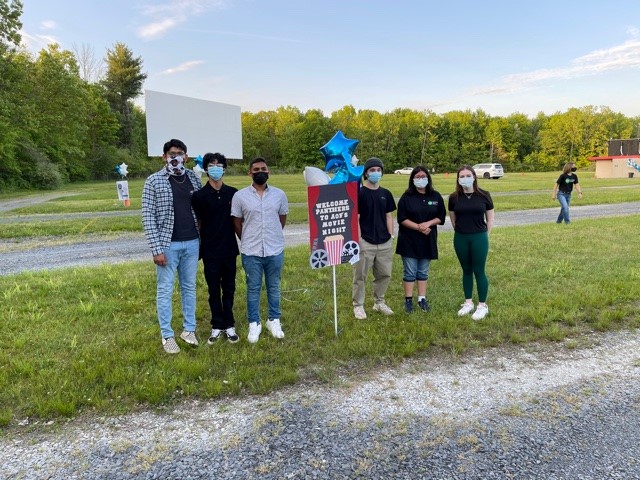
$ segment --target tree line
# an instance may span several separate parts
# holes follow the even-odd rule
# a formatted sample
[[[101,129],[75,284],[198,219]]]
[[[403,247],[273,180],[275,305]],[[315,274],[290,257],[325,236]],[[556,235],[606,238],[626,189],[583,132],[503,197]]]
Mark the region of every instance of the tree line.
[[[588,157],[607,154],[607,140],[614,138],[629,138],[640,129],[640,117],[630,118],[607,107],[586,106],[548,115],[540,113],[533,119],[522,113],[514,113],[506,117],[488,115],[482,110],[451,111],[443,114],[399,108],[387,113],[381,113],[374,110],[357,110],[348,104],[327,117],[319,110],[301,111],[294,106],[281,107],[276,110],[242,114],[244,160],[260,155],[268,159],[280,168],[298,170],[308,165],[322,166],[324,162],[319,150],[339,129],[349,138],[361,140],[354,154],[361,160],[374,156],[384,159],[387,170],[420,164],[433,168],[438,172],[455,171],[460,165],[486,162],[501,163],[507,171],[551,171],[560,169],[566,161],[575,161],[581,168],[589,165]]]
[[[3,22],[0,37],[0,190],[23,188],[56,188],[68,182],[115,178],[114,167],[123,162],[129,165],[130,176],[145,176],[159,167],[147,157],[145,113],[132,102],[141,94],[146,76],[143,70],[143,58],[137,57],[124,43],[117,43],[107,50],[105,58],[99,60],[87,46],[69,51],[52,44],[33,55],[20,46],[22,0],[0,0],[0,18]],[[451,111],[443,114],[399,108],[386,113],[347,105],[327,116],[321,110],[313,109],[303,112],[291,105],[274,110],[242,113],[243,159],[234,159],[237,164],[262,155],[276,170],[299,171],[306,166],[324,166],[324,161],[319,150],[339,129],[349,138],[361,140],[355,154],[361,159],[376,156],[384,160],[387,169],[423,164],[439,172],[454,171],[459,165],[486,162],[502,163],[507,171],[539,171],[558,170],[566,161],[573,160],[581,167],[588,166],[588,157],[607,153],[607,140],[614,138],[631,138],[640,128],[640,117],[628,117],[605,106],[587,106],[547,115],[540,112],[534,119],[518,112],[505,117],[489,115],[482,110]]]

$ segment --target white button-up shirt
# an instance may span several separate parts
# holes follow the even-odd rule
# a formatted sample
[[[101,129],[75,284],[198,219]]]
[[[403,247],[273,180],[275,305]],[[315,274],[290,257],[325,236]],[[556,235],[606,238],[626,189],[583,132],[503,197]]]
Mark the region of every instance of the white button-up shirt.
[[[261,197],[252,185],[251,185],[236,192],[232,200],[231,216],[243,219],[240,253],[251,256],[265,257],[278,255],[284,250],[285,244],[283,231],[279,216],[288,214],[288,200],[283,190],[268,185]]]

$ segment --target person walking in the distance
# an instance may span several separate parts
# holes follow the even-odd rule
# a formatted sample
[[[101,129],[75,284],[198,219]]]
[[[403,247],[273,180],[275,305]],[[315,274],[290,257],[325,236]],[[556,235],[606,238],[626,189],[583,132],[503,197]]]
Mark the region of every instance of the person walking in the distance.
[[[405,312],[409,313],[413,312],[413,293],[414,285],[417,280],[418,300],[418,306],[423,311],[430,311],[430,306],[427,296],[427,284],[431,260],[438,259],[437,230],[437,225],[443,225],[446,217],[444,201],[440,193],[434,190],[430,173],[426,167],[420,165],[414,168],[410,175],[408,188],[401,197],[398,203],[397,219],[399,228],[396,253],[401,255],[403,263],[403,284],[405,299]]]
[[[392,213],[396,208],[395,201],[390,191],[380,186],[379,182],[383,175],[384,166],[382,161],[378,158],[372,157],[365,162],[363,175],[365,180],[358,194],[358,207],[360,234],[360,259],[352,268],[353,274],[352,300],[355,318],[365,320],[367,316],[364,308],[366,280],[369,270],[373,270],[373,289],[374,301],[373,310],[386,315],[392,315],[394,311],[385,303],[385,296],[391,277],[393,261],[393,220]]]
[[[145,236],[150,247],[156,267],[157,286],[156,299],[158,320],[160,325],[163,349],[170,354],[178,353],[180,349],[175,340],[171,325],[172,317],[172,299],[176,272],[178,276],[183,318],[183,331],[179,337],[189,345],[198,346],[196,334],[196,277],[198,265],[199,238],[195,215],[191,207],[191,195],[201,188],[201,179],[194,173],[184,167],[188,159],[186,145],[178,139],[172,139],[163,146],[163,158],[166,164],[161,170],[149,176],[144,183],[142,198],[142,219]]]
[[[554,185],[552,196],[552,200],[557,198],[561,206],[561,209],[556,221],[559,225],[563,220],[566,225],[570,223],[569,207],[571,202],[572,192],[575,184],[580,199],[582,196],[582,190],[578,182],[578,176],[574,173],[577,169],[574,162],[569,162],[564,165],[562,174],[559,177]]]
[[[489,312],[486,302],[488,294],[489,280],[485,271],[489,248],[489,237],[494,221],[494,206],[489,193],[478,188],[476,175],[473,168],[465,165],[459,168],[457,175],[457,183],[455,191],[449,196],[448,208],[451,221],[454,231],[454,248],[463,272],[462,279],[465,300],[458,312],[459,317],[466,315],[474,311],[473,294],[474,277],[477,284],[478,298],[479,303],[472,317],[475,320],[482,320]]]
[[[260,311],[260,297],[263,275],[266,287],[268,304],[268,320],[266,325],[273,337],[281,339],[285,337],[281,325],[280,289],[285,243],[283,231],[288,213],[288,201],[284,191],[267,184],[269,177],[269,169],[265,159],[259,156],[250,162],[248,174],[252,179],[252,184],[238,191],[233,198],[231,211],[236,234],[241,241],[241,258],[246,277],[247,293],[247,315],[249,324],[248,341],[254,343],[258,342],[262,329]]]
[[[207,173],[209,179],[202,189],[193,193],[192,206],[198,220],[200,235],[200,256],[203,260],[204,274],[208,289],[212,331],[207,343],[212,344],[224,334],[230,343],[236,343],[239,339],[235,329],[235,321],[233,312],[236,272],[236,262],[239,252],[231,212],[232,199],[238,189],[223,183],[223,176],[228,163],[226,157],[219,153],[206,153],[203,158],[203,168]]]

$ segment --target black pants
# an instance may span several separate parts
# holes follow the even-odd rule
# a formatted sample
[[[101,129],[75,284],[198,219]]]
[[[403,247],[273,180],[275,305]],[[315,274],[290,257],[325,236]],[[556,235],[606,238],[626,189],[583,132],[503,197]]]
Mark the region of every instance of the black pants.
[[[234,326],[235,322],[233,312],[233,308],[235,289],[236,263],[236,256],[227,259],[203,260],[204,268],[204,275],[208,286],[209,298],[209,303],[212,315],[211,323],[212,328],[223,330]]]

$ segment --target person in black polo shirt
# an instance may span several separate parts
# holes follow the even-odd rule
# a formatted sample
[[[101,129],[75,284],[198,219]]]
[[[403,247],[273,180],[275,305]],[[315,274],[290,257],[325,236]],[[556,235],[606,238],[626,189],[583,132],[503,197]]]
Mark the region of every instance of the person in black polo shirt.
[[[385,303],[385,294],[391,278],[393,259],[393,218],[391,213],[396,209],[395,201],[390,191],[380,186],[379,182],[383,174],[383,162],[378,158],[372,157],[365,162],[363,173],[365,180],[358,194],[358,208],[360,232],[360,259],[353,267],[353,279],[352,298],[355,318],[363,320],[367,318],[364,308],[366,278],[370,269],[373,270],[374,310],[385,315],[392,315],[394,311]]]
[[[235,322],[233,311],[235,289],[236,261],[239,251],[231,215],[231,201],[237,189],[226,184],[221,180],[228,163],[226,157],[219,153],[206,153],[203,158],[203,167],[207,172],[209,179],[206,185],[192,196],[192,206],[198,220],[201,241],[200,248],[200,255],[203,261],[205,278],[208,286],[209,302],[212,315],[211,321],[212,329],[208,344],[212,344],[224,334],[230,343],[238,343],[239,337],[235,331]]]
[[[458,312],[459,317],[466,315],[475,310],[472,297],[473,291],[474,277],[477,284],[479,302],[475,311],[472,316],[473,320],[482,320],[488,313],[487,301],[489,282],[485,269],[489,248],[489,237],[494,221],[494,206],[489,193],[478,188],[476,175],[473,168],[465,165],[460,168],[457,173],[457,183],[455,191],[449,196],[448,209],[454,232],[454,248],[463,271],[462,280],[465,300]]]
[[[445,223],[446,214],[444,201],[440,193],[434,189],[431,176],[426,167],[419,165],[412,170],[407,189],[399,200],[397,218],[399,229],[396,253],[401,255],[403,263],[403,284],[405,299],[405,312],[409,313],[413,311],[413,286],[417,281],[418,306],[423,311],[429,311],[430,307],[426,294],[431,260],[438,259],[437,226]]]

